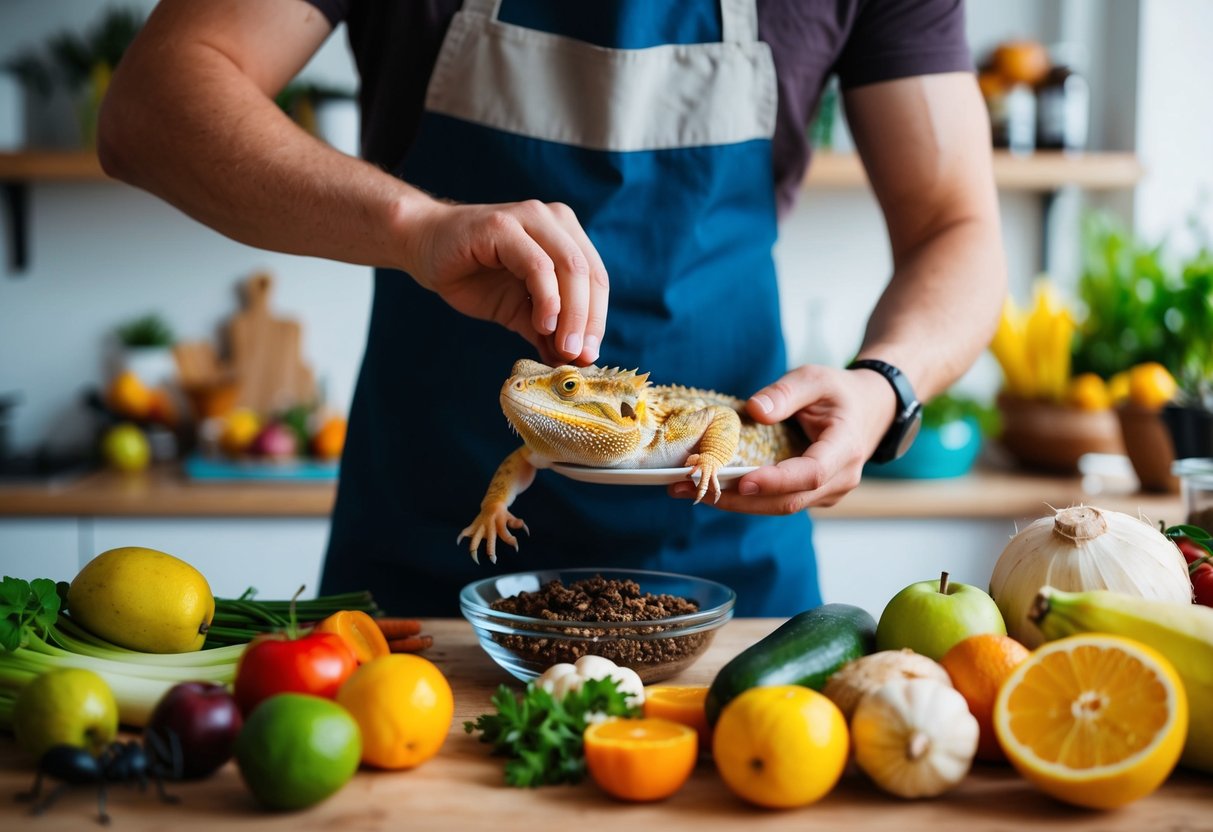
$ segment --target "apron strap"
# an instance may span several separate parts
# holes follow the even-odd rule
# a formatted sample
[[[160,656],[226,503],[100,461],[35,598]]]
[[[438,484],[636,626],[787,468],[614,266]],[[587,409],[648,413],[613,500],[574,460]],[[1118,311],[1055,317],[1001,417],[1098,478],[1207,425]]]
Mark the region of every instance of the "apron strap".
[[[501,0],[464,0],[461,11],[481,14],[486,16],[491,20],[496,20],[498,15]]]
[[[722,41],[734,43],[751,43],[758,40],[758,23],[757,0],[721,0],[722,34]],[[468,0],[469,4],[475,0]]]

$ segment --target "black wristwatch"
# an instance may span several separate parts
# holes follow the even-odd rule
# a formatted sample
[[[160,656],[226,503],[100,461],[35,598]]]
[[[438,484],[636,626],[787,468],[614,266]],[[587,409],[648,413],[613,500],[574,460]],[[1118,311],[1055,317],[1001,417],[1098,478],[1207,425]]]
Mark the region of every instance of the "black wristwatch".
[[[897,400],[897,411],[892,424],[871,457],[871,462],[884,463],[900,458],[909,448],[920,430],[922,419],[922,408],[908,380],[900,370],[889,363],[873,359],[858,359],[849,364],[847,369],[868,369],[879,373],[887,379],[894,390]]]

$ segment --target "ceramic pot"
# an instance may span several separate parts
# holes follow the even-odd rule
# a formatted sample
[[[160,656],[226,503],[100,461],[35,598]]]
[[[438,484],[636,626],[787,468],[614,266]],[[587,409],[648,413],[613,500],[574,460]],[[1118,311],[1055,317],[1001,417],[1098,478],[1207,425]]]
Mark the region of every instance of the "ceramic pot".
[[[1179,493],[1179,480],[1171,471],[1176,456],[1170,433],[1158,410],[1126,402],[1116,408],[1116,414],[1119,420],[1125,451],[1144,491],[1164,493]]]
[[[1061,474],[1074,474],[1078,472],[1078,461],[1084,455],[1090,453],[1125,454],[1118,416],[1111,410],[1085,410],[1044,401],[1027,400],[1001,393],[997,400],[1002,422],[1002,432],[998,441],[1019,464],[1027,468]]]

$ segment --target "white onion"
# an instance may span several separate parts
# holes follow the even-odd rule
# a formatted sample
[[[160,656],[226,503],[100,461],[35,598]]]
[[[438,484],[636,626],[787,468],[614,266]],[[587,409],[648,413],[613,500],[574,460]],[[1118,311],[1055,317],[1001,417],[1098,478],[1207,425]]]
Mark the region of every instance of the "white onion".
[[[1175,544],[1147,521],[1119,512],[1081,506],[1059,510],[1054,515],[1040,518],[1014,536],[999,557],[991,577],[990,592],[1003,615],[1009,635],[1031,648],[1043,643],[1043,636],[1027,616],[1037,592],[1046,585],[1067,591],[1104,589],[1144,598],[1191,604],[1192,588],[1185,559]]]

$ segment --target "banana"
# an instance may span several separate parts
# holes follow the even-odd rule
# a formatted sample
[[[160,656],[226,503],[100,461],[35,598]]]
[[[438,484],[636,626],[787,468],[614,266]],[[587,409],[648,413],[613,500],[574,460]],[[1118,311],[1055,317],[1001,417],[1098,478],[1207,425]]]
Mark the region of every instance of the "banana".
[[[1076,593],[1066,592],[1045,586],[1039,593],[1028,616],[1049,641],[1078,633],[1101,632],[1128,637],[1152,647],[1171,661],[1183,682],[1191,707],[1188,733],[1180,763],[1213,774],[1213,607],[1143,599],[1106,590],[1095,590]]]

